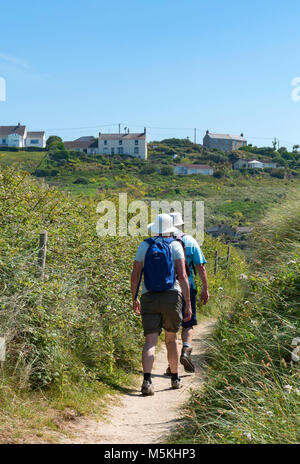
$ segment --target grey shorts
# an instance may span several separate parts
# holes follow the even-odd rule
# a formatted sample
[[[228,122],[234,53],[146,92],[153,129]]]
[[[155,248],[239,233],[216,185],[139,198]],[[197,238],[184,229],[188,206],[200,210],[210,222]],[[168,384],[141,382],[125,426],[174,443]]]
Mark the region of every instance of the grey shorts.
[[[181,329],[183,297],[178,291],[170,290],[162,292],[146,292],[141,297],[141,310],[142,322],[144,330],[144,336],[153,333],[161,334],[162,328],[169,332],[176,333]]]

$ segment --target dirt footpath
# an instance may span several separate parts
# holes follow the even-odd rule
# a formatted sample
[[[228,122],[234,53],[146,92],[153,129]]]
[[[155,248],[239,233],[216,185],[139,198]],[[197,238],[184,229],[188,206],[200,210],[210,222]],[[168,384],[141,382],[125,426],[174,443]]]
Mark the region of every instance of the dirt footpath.
[[[72,429],[73,439],[64,439],[63,443],[108,444],[140,444],[163,443],[164,437],[174,430],[180,421],[181,415],[180,407],[189,399],[191,388],[199,388],[205,380],[206,373],[205,364],[205,353],[207,345],[207,339],[214,325],[214,320],[210,319],[201,322],[196,328],[195,326],[192,358],[196,366],[196,374],[185,373],[181,364],[178,372],[183,381],[183,388],[179,390],[171,390],[170,378],[164,375],[167,365],[166,350],[165,346],[156,354],[152,379],[155,390],[155,396],[141,397],[140,387],[142,380],[142,374],[137,388],[129,389],[127,393],[121,395],[120,400],[111,409],[105,422],[99,422],[86,419],[81,419]]]

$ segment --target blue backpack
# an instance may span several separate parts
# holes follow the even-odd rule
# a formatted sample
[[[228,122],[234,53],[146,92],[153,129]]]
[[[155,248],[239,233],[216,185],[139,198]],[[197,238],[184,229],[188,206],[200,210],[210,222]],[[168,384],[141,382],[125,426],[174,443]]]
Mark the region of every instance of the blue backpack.
[[[175,284],[175,272],[172,251],[170,243],[177,240],[173,238],[164,238],[161,240],[154,240],[153,237],[145,240],[149,245],[145,257],[143,270],[145,286],[149,291],[158,292],[164,291],[169,289]],[[137,298],[140,282],[143,274],[141,274],[139,283],[137,289],[135,298]]]

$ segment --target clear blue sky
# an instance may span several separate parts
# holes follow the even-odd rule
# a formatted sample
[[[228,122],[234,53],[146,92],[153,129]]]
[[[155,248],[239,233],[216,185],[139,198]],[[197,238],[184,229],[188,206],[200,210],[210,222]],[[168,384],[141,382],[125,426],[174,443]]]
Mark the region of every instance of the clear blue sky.
[[[30,130],[47,130],[47,135],[56,134],[69,141],[82,135],[95,135],[99,132],[116,132],[119,122],[129,127],[132,132],[142,131],[145,125],[148,129],[148,140],[157,140],[168,137],[194,137],[192,128],[197,127],[197,137],[200,142],[207,128],[213,132],[238,133],[243,132],[250,142],[260,145],[270,145],[273,137],[278,137],[282,146],[300,143],[300,102],[291,100],[292,79],[300,75],[300,4],[298,0],[238,0],[148,0],[107,1],[97,0],[54,0],[50,1],[30,0],[1,3],[0,77],[4,77],[7,85],[7,102],[0,102],[0,125],[8,125],[20,122],[27,125]]]

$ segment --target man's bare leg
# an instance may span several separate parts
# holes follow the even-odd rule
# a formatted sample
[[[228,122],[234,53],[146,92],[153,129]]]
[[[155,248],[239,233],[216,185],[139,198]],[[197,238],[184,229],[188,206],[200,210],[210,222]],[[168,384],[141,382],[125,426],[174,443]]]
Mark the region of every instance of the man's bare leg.
[[[165,332],[165,342],[167,350],[167,355],[171,373],[178,373],[179,357],[179,348],[177,338],[177,334],[175,333],[169,332]]]
[[[145,343],[143,349],[142,357],[143,371],[145,373],[150,373],[151,375],[154,359],[155,354],[155,350],[158,340],[158,333],[153,333],[145,336]]]
[[[181,381],[178,376],[179,356],[179,348],[177,338],[177,334],[165,331],[165,341],[167,349],[167,355],[170,369],[171,381],[171,385],[173,389],[178,389],[182,387]]]
[[[154,388],[152,382],[151,375],[155,354],[155,349],[157,344],[158,338],[158,333],[154,333],[146,335],[145,339],[145,343],[143,348],[142,357],[143,370],[144,374],[144,379],[141,390],[143,396],[154,395]]]
[[[192,346],[193,334],[193,327],[183,327],[182,330],[182,345],[183,343],[180,359],[181,365],[182,363],[184,367],[186,372],[190,372],[191,373],[195,372],[195,367],[191,359]]]

